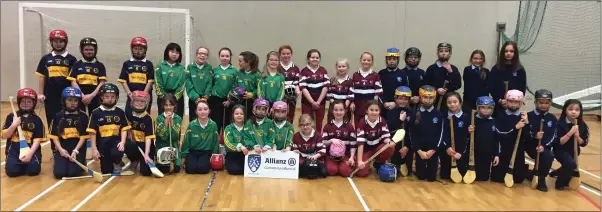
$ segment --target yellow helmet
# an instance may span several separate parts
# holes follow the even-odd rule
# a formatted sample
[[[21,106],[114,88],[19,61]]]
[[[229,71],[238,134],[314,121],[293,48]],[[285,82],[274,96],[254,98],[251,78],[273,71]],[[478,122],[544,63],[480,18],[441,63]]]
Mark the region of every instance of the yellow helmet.
[[[433,86],[429,85],[424,85],[420,87],[419,92],[420,97],[435,96],[436,96],[436,90]]]

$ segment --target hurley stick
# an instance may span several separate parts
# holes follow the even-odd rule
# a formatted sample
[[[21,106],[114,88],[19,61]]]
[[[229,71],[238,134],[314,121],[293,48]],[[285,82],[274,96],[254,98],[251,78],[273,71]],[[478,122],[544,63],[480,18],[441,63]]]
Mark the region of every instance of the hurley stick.
[[[458,168],[457,167],[455,156],[451,156],[451,172],[450,177],[454,183],[460,183],[462,180],[462,176],[459,172]],[[448,118],[450,123],[451,143],[451,147],[455,152],[455,134],[454,129],[453,114],[452,116],[448,116]]]
[[[575,136],[573,136],[574,149],[574,153],[573,156],[575,161],[576,167],[574,171],[573,172],[573,176],[569,182],[569,188],[574,190],[579,188],[581,183],[580,177],[580,173],[578,163],[578,158],[579,160],[578,153],[578,142]],[[578,122],[576,118],[573,123],[574,123],[574,127],[578,125]]]
[[[540,154],[541,153],[537,152],[536,161],[533,172],[535,173],[531,182],[531,186],[534,190],[537,187],[538,183],[538,176],[539,164]],[[539,131],[543,131],[544,119],[542,116],[540,123],[540,126]],[[542,138],[541,138],[539,139],[538,140],[538,145],[536,146],[541,146],[541,142]]]
[[[466,184],[470,184],[473,183],[476,178],[475,168],[474,147],[474,135],[475,133],[473,128],[473,132],[471,132],[470,137],[470,143],[469,164],[467,172],[463,178],[463,180]],[[471,115],[471,124],[474,128],[475,126],[475,118],[476,110],[472,110]]]

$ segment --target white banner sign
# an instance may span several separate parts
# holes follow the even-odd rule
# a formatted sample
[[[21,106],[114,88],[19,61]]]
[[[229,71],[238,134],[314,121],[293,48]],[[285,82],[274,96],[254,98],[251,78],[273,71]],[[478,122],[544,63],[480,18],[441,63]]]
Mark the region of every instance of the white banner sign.
[[[285,152],[277,151],[268,151],[261,154],[257,154],[252,150],[245,158],[244,177],[271,178],[298,179],[299,169],[299,155],[292,151]]]

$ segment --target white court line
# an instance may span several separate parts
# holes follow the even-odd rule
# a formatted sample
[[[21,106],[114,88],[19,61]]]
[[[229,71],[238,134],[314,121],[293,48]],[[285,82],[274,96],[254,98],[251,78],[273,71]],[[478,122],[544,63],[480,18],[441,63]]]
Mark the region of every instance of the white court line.
[[[81,207],[94,196],[103,188],[115,178],[117,176],[111,176],[111,177],[95,190],[71,210],[72,211],[76,211]],[[129,161],[122,169],[123,170],[124,170],[129,167],[130,163]]]
[[[51,142],[46,142],[42,144],[41,143],[40,148],[44,146],[45,146]],[[2,161],[4,162],[0,163],[0,167],[1,166],[5,165],[6,161]]]
[[[591,189],[582,185],[580,185],[580,188],[584,189],[590,192],[599,196],[602,196],[602,194],[599,192]],[[534,161],[533,163],[530,159],[526,159],[525,161],[530,164],[533,165],[534,165]],[[550,170],[552,170],[551,168]],[[580,170],[582,170],[581,168]]]
[[[52,190],[57,187],[64,182],[66,181],[62,179],[62,180],[59,181],[36,196],[15,210],[16,211],[20,211],[39,199]],[[92,160],[88,162],[87,165],[89,165],[95,161],[93,160]]]
[[[354,183],[351,178],[347,177],[349,178],[347,178],[352,187],[355,192],[356,195],[363,207],[365,211],[369,212],[370,211],[367,205],[364,200],[359,191]]]

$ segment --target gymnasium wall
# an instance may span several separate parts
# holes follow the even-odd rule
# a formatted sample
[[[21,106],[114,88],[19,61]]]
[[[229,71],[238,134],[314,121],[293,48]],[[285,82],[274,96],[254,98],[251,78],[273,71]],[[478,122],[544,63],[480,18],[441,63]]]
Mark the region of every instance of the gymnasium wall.
[[[218,64],[217,50],[224,46],[231,47],[235,56],[242,51],[249,50],[255,52],[260,58],[262,67],[268,51],[277,49],[280,44],[291,44],[294,50],[293,62],[302,66],[305,64],[305,53],[312,48],[318,48],[322,53],[322,65],[334,75],[334,64],[337,58],[344,57],[349,59],[351,63],[350,73],[359,69],[359,55],[365,51],[372,52],[375,56],[375,69],[379,70],[385,66],[384,57],[385,50],[390,47],[397,47],[403,50],[412,46],[420,48],[423,53],[421,68],[425,69],[436,59],[436,45],[441,42],[450,42],[453,46],[452,62],[461,70],[467,65],[469,54],[475,49],[482,49],[487,55],[487,68],[494,64],[496,55],[497,34],[495,30],[496,22],[507,22],[507,33],[513,32],[517,17],[519,2],[471,1],[460,2],[456,1],[431,2],[407,1],[402,2],[390,1],[351,2],[277,1],[244,2],[226,1],[216,2],[172,1],[145,2],[91,1],[82,2],[68,1],[53,1],[60,3],[136,6],[178,8],[189,8],[194,20],[194,33],[192,51],[201,45],[208,46],[211,50],[209,63]],[[8,95],[14,95],[19,88],[18,27],[18,1],[1,1],[1,100],[8,100]],[[39,58],[27,59],[27,86],[37,89],[37,77],[33,74]],[[62,20],[84,23],[88,19],[98,19],[103,17],[90,17],[74,12],[72,17],[68,18],[71,11],[67,10],[61,16]],[[136,12],[128,13],[106,12],[114,20],[131,21],[137,15],[142,15]],[[73,37],[71,31],[66,32],[71,36],[68,51],[80,58],[78,43],[81,37]],[[41,28],[39,20],[28,14],[24,24],[28,30]],[[172,37],[168,32],[163,38],[163,43],[155,41],[149,45],[160,53]],[[107,22],[93,26],[108,32],[124,30],[114,28],[115,24]],[[182,15],[173,15],[169,21],[175,26],[183,25]],[[107,70],[110,80],[114,83],[120,67]],[[102,55],[112,50],[101,41],[99,57],[104,62]],[[161,53],[147,56],[155,63],[159,63]],[[123,37],[123,42],[127,44],[133,36]],[[36,39],[38,43],[46,41],[45,37]],[[122,62],[130,56],[117,59]],[[25,35],[36,37],[39,33]],[[232,64],[238,65],[235,57]],[[49,32],[42,32],[46,37]],[[165,31],[158,28],[154,31]]]

